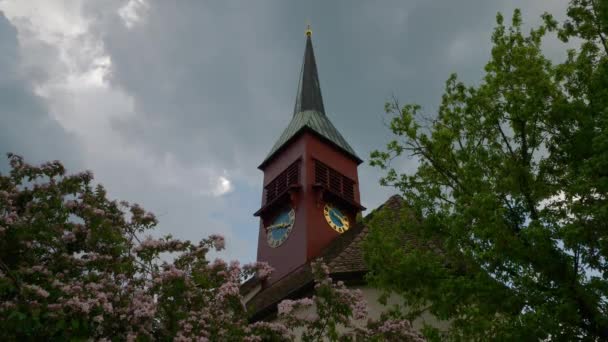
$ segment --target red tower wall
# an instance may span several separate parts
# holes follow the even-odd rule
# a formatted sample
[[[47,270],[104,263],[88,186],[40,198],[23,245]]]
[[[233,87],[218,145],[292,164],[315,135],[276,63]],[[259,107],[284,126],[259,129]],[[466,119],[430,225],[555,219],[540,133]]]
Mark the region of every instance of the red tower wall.
[[[314,159],[318,160],[355,181],[355,202],[360,203],[357,168],[357,163],[340,150],[329,144],[310,132],[304,132],[291,142],[263,168],[264,174],[264,188],[297,159],[301,159],[300,183],[301,187],[295,197],[296,209],[296,217],[294,225],[287,240],[280,247],[274,248],[268,246],[264,229],[264,221],[272,218],[273,213],[264,214],[260,222],[258,245],[258,261],[267,261],[275,270],[269,283],[273,283],[317,256],[340,234],[331,229],[325,220],[323,213],[324,202],[320,201],[319,190],[313,188],[314,180]],[[356,213],[352,210],[345,212],[354,226]],[[263,193],[261,206],[265,205]]]
[[[310,195],[304,198],[308,218],[307,253],[307,260],[312,260],[321,254],[322,250],[330,244],[340,234],[332,229],[326,221],[323,212],[325,202],[319,201],[318,190],[313,190],[314,178],[314,159],[318,160],[349,178],[355,181],[355,201],[360,204],[359,186],[358,182],[357,163],[340,150],[309,133],[304,133],[306,140],[306,155],[305,172],[308,176],[308,181],[305,186]],[[352,226],[354,224],[356,216],[356,212],[346,212]]]
[[[303,264],[306,259],[306,237],[307,213],[305,207],[301,204],[302,200],[302,193],[298,193],[296,201],[297,205],[295,209],[296,213],[295,223],[286,241],[279,247],[273,248],[268,245],[266,234],[264,230],[264,219],[271,219],[274,213],[270,213],[261,217],[259,229],[257,260],[268,262],[274,269],[270,281],[271,283],[276,281]],[[263,168],[264,176],[264,188],[291,164],[301,158],[301,167],[304,167],[304,160],[306,143],[302,136],[289,144],[269,163]],[[306,180],[306,172],[300,171],[300,181],[302,185]],[[265,203],[264,193],[263,191],[261,202],[263,207]]]

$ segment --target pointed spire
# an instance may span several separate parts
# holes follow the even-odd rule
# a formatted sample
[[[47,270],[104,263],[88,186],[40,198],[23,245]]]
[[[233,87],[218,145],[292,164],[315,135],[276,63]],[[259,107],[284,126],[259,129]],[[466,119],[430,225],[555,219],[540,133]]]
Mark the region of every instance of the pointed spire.
[[[294,111],[294,115],[300,112],[307,111],[314,111],[325,114],[316,64],[311,38],[312,32],[309,24],[306,31],[306,44],[303,63],[302,65],[296,100]]]
[[[302,132],[308,130],[344,152],[359,164],[363,161],[358,157],[352,148],[328,118],[325,112],[320,88],[316,63],[311,40],[312,32],[309,24],[306,31],[306,45],[303,64],[301,71],[293,117],[290,123],[280,136],[273,146],[270,152],[259,167],[261,170],[265,167],[269,161]]]

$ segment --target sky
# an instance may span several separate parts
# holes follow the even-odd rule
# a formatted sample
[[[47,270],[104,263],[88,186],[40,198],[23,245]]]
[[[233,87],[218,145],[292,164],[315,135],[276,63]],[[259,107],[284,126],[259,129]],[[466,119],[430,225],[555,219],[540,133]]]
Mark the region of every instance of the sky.
[[[479,83],[491,49],[490,39],[497,11],[509,18],[516,7],[522,9],[524,23],[531,27],[540,23],[539,17],[545,10],[563,19],[567,0],[499,0],[317,1],[85,0],[0,0],[0,153],[12,152],[22,155],[30,163],[59,159],[72,171],[92,170],[97,181],[105,186],[111,198],[138,203],[156,214],[159,222],[155,235],[171,234],[177,238],[197,241],[215,232],[227,237],[227,248],[221,257],[248,262],[256,259],[258,220],[252,215],[261,206],[262,172],[256,169],[291,119],[305,44],[305,26],[310,23],[325,108],[329,118],[364,161],[359,168],[361,200],[370,212],[397,191],[377,185],[382,172],[367,165],[370,152],[383,147],[391,138],[383,111],[385,101],[394,96],[402,103],[420,103],[425,114],[432,116],[439,104],[445,81],[453,71],[468,84]],[[564,58],[564,49],[556,39],[546,39],[545,54],[557,61]],[[414,172],[416,161],[404,158],[395,164],[400,172]],[[8,161],[0,159],[0,173],[8,170]]]

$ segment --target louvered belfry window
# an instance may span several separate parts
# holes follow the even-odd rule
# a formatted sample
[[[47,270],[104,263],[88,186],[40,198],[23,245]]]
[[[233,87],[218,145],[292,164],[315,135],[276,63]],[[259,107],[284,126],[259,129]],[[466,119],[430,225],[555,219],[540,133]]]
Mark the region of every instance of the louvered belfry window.
[[[354,181],[323,163],[315,159],[315,183],[324,187],[349,200],[354,201]]]
[[[266,203],[268,204],[288,190],[291,185],[295,185],[299,184],[300,180],[300,160],[293,163],[284,171],[280,174],[272,181],[265,187],[266,195]]]

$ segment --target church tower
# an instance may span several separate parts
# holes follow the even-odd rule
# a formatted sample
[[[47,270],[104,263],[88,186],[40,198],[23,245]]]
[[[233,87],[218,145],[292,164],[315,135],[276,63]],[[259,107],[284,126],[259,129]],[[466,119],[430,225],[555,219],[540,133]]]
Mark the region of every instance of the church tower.
[[[290,122],[259,167],[264,172],[262,206],[254,215],[260,218],[257,260],[267,262],[275,269],[270,280],[271,284],[317,257],[335,239],[354,225],[357,213],[365,209],[360,204],[360,199],[357,167],[362,161],[330,121],[324,108],[311,37],[310,27],[306,32],[306,43],[293,116]]]

